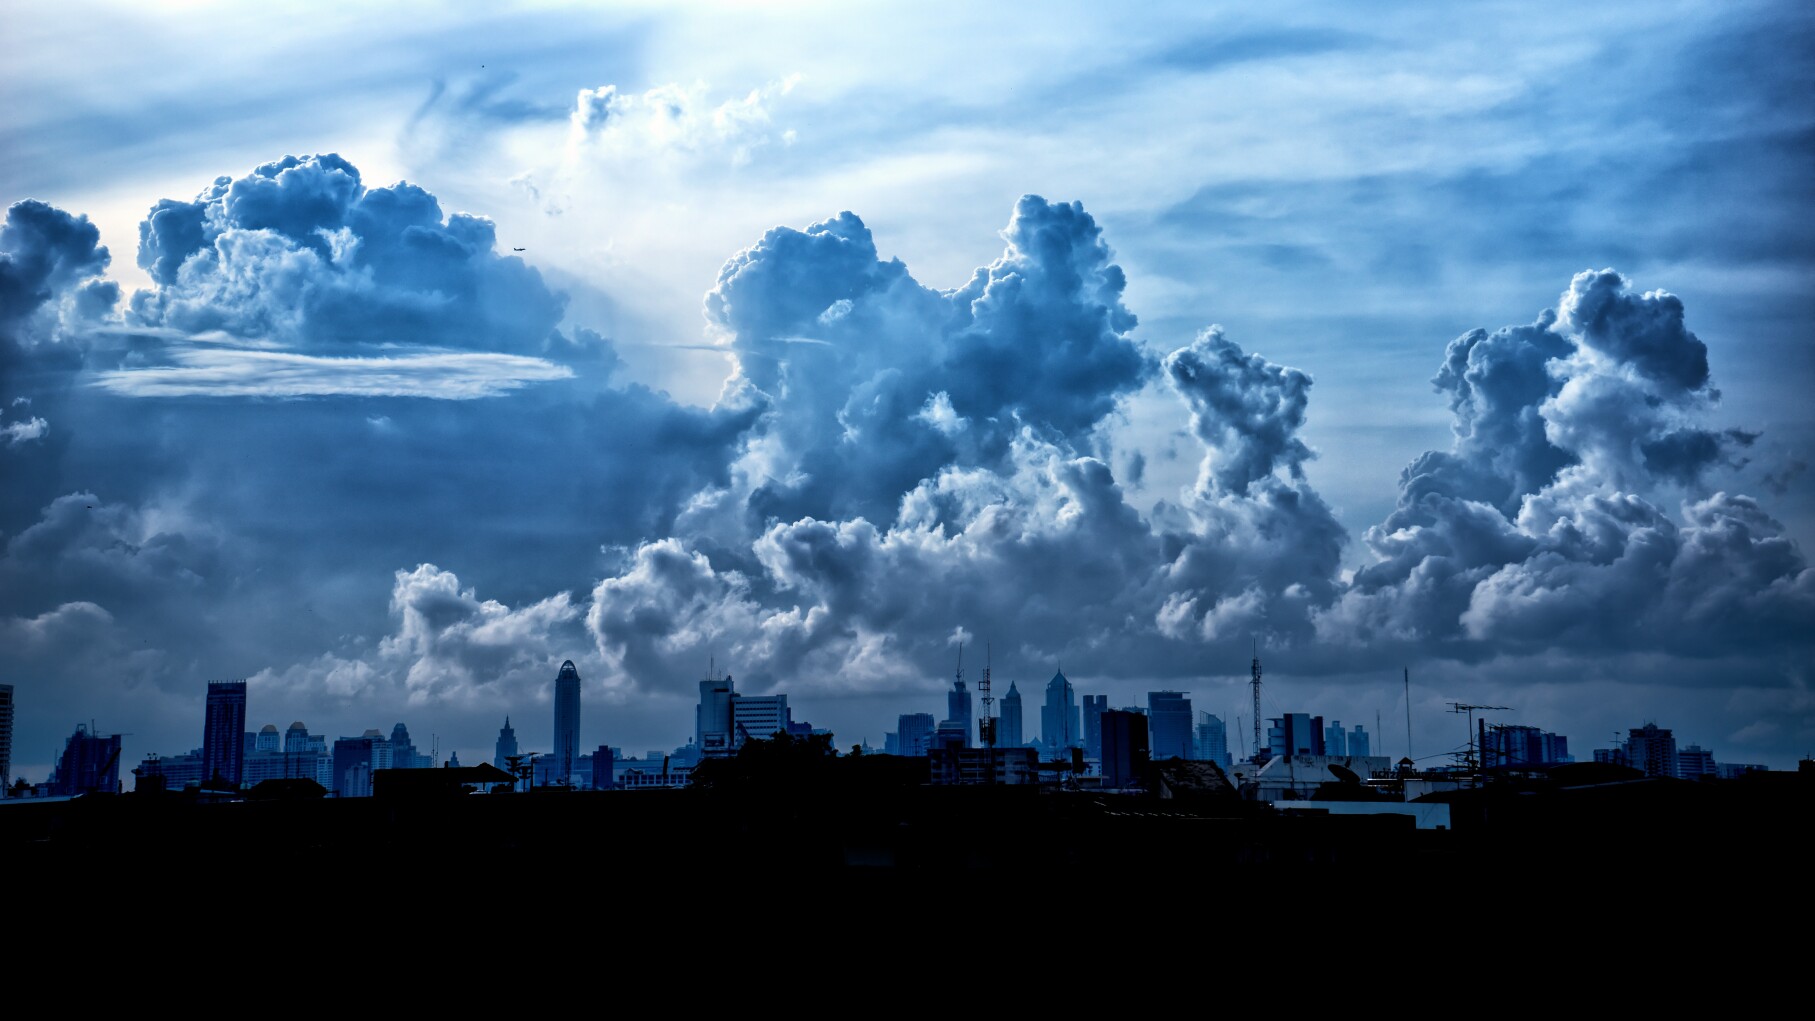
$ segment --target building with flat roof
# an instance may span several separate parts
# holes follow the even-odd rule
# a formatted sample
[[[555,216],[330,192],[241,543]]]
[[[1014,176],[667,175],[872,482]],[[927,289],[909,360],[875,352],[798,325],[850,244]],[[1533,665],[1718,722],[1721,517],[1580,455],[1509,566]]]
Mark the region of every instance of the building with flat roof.
[[[0,792],[11,787],[10,767],[12,754],[14,719],[14,686],[10,684],[0,684]]]
[[[237,789],[243,781],[247,684],[244,680],[212,681],[208,683],[203,749],[204,782]]]

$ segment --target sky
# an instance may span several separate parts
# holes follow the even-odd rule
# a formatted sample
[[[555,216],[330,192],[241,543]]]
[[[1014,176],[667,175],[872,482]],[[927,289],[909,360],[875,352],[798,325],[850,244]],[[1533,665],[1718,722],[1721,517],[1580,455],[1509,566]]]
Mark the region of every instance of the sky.
[[[1815,752],[1815,480],[1815,353],[1815,10],[1790,2],[1388,4],[812,4],[131,4],[68,0],[0,10],[0,276],[0,682],[15,685],[14,775],[40,781],[77,725],[123,735],[124,764],[200,746],[206,681],[246,678],[249,728],[298,722],[332,738],[405,723],[421,748],[482,762],[508,716],[526,752],[552,744],[552,682],[566,659],[583,677],[580,745],[668,751],[691,739],[699,680],[716,671],[750,694],[786,693],[795,718],[877,748],[902,712],[943,713],[954,672],[1023,694],[1030,737],[1051,675],[1121,707],[1176,689],[1249,742],[1251,656],[1264,662],[1263,717],[1304,711],[1375,733],[1375,752],[1441,766],[1467,744],[1468,714],[1563,733],[1578,760],[1648,722],[1727,761],[1788,769]]]

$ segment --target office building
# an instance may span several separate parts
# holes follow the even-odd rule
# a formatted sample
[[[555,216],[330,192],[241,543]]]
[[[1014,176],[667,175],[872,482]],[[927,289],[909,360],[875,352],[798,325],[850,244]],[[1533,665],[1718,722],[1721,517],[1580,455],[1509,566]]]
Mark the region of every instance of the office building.
[[[900,714],[896,736],[896,754],[911,757],[923,757],[929,754],[936,729],[936,722],[931,713]]]
[[[1289,713],[1282,717],[1269,719],[1267,732],[1269,750],[1272,757],[1299,755],[1325,755],[1323,717],[1300,713]]]
[[[1625,745],[1627,761],[1632,767],[1643,770],[1646,776],[1661,777],[1675,777],[1678,773],[1678,754],[1672,730],[1657,727],[1654,723],[1647,723],[1642,728],[1631,728]]]
[[[10,769],[12,752],[14,721],[14,686],[10,684],[0,684],[0,791],[9,790],[11,785]]]
[[[1196,760],[1212,762],[1225,767],[1233,765],[1227,745],[1227,727],[1222,719],[1210,713],[1201,711],[1197,713],[1198,723],[1196,729]]]
[[[341,798],[372,796],[371,775],[379,770],[392,768],[390,743],[378,729],[367,729],[360,737],[342,737],[335,742],[332,750],[334,786],[330,789]]]
[[[392,769],[415,769],[430,768],[435,765],[432,755],[423,754],[414,744],[404,723],[400,722],[394,725],[390,740]]]
[[[948,694],[948,711],[945,719],[961,728],[964,738],[962,747],[970,747],[973,718],[972,697],[962,678],[955,680],[953,689]]]
[[[74,733],[68,740],[49,781],[49,793],[53,796],[72,796],[94,793],[118,793],[120,789],[119,776],[119,760],[121,749],[121,735],[103,735],[89,733],[85,725],[78,724]]]
[[[1045,704],[1042,708],[1042,738],[1048,754],[1056,756],[1068,753],[1070,748],[1081,745],[1078,710],[1072,685],[1060,670],[1047,684]]]
[[[1000,714],[997,724],[997,737],[996,746],[1000,748],[1022,748],[1026,743],[1024,735],[1024,714],[1022,698],[1012,680],[1007,693],[1001,700]]]
[[[971,784],[1027,785],[1036,783],[1038,778],[1038,751],[1031,747],[997,748],[952,748],[934,749],[929,756],[929,782],[936,785]]]
[[[1108,708],[1106,695],[1083,695],[1082,699],[1081,716],[1082,744],[1086,757],[1100,760],[1101,750],[1100,714]]]
[[[1103,788],[1120,789],[1138,786],[1142,772],[1149,761],[1149,719],[1137,709],[1107,709],[1101,715],[1102,735],[1102,753],[1100,768]]]
[[[1488,768],[1518,767],[1572,762],[1567,750],[1567,739],[1532,726],[1522,725],[1494,725],[1487,728],[1483,745],[1483,765]]]
[[[1370,736],[1362,725],[1357,725],[1348,732],[1346,754],[1350,756],[1366,758],[1372,756]]]
[[[244,738],[247,686],[244,680],[208,682],[203,749],[203,762],[206,783],[237,790],[243,781]]]
[[[609,746],[603,745],[596,749],[591,758],[591,787],[596,790],[613,789],[613,771],[616,758],[616,750]]]
[[[731,707],[734,691],[732,678],[728,674],[721,678],[707,678],[699,682],[700,697],[696,710],[696,729],[695,742],[702,758],[714,758],[727,756],[732,753],[734,734]]]
[[[280,752],[280,735],[274,724],[266,724],[255,734],[251,735],[250,751],[263,752]]]
[[[1189,760],[1193,758],[1193,710],[1185,692],[1159,691],[1148,693],[1148,718],[1150,753],[1154,761],[1174,758]]]
[[[791,718],[786,695],[751,696],[734,694],[730,701],[734,751],[742,747],[743,743],[753,739],[762,740],[787,731]]]
[[[1333,720],[1324,729],[1324,737],[1325,753],[1331,756],[1344,756],[1348,755],[1347,746],[1347,734],[1343,729],[1339,720]]]
[[[554,708],[554,731],[552,755],[556,784],[572,785],[580,753],[579,740],[581,681],[573,661],[563,661],[555,681]]]
[[[517,740],[508,715],[496,739],[493,766],[511,773],[513,766],[510,760],[520,754]]]
[[[1682,779],[1694,780],[1706,776],[1718,776],[1718,770],[1711,750],[1704,749],[1697,745],[1690,745],[1677,751],[1677,776]]]

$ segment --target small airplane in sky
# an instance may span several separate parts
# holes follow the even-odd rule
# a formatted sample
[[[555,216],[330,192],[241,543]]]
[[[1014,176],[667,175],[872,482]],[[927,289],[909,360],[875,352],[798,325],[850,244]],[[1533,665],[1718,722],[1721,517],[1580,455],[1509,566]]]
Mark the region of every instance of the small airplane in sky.
[[[515,252],[520,252],[525,251],[525,248],[519,247],[514,247],[512,250]]]

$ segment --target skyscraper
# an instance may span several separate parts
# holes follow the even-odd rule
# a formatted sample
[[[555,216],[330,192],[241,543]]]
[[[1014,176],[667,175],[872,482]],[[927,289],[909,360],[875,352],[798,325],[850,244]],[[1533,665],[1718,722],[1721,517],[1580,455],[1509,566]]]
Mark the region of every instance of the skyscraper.
[[[766,696],[734,695],[730,700],[731,722],[733,736],[732,747],[735,751],[749,740],[765,740],[787,730],[792,718],[785,693]]]
[[[948,712],[945,719],[962,726],[964,736],[963,747],[969,747],[971,743],[973,711],[971,694],[961,678],[955,680],[953,689],[948,694]]]
[[[1660,728],[1654,723],[1648,723],[1640,728],[1631,728],[1626,746],[1628,761],[1635,768],[1643,770],[1647,776],[1674,777],[1678,775],[1678,755],[1672,731],[1666,728]]]
[[[998,730],[996,746],[1000,748],[1017,748],[1025,746],[1024,729],[1024,713],[1022,699],[1012,681],[1007,693],[1001,700],[1001,713],[997,726]]]
[[[1196,730],[1196,758],[1201,761],[1213,762],[1221,766],[1231,766],[1230,757],[1227,746],[1227,728],[1225,722],[1216,715],[1200,711],[1197,715],[1198,722]]]
[[[244,734],[247,686],[245,680],[208,682],[203,750],[204,783],[223,784],[237,790],[243,779]]]
[[[0,684],[0,792],[11,786],[10,766],[12,748],[14,708],[13,701],[13,684]]]
[[[563,663],[555,680],[553,757],[556,782],[563,785],[572,785],[574,768],[580,754],[579,747],[580,704],[581,681],[574,663],[570,660]]]
[[[119,789],[119,759],[121,748],[121,735],[90,734],[84,725],[78,724],[74,734],[69,738],[49,783],[50,794],[61,796],[72,796],[91,793],[117,793]]]
[[[495,748],[494,766],[503,770],[510,771],[512,767],[509,759],[519,754],[518,743],[508,715],[497,737]]]
[[[1047,685],[1045,704],[1042,708],[1042,739],[1050,754],[1061,754],[1079,744],[1079,723],[1072,685],[1062,672],[1056,672]]]
[[[700,696],[696,711],[696,743],[702,758],[724,757],[731,753],[733,736],[731,706],[734,690],[732,678],[728,674],[721,678],[709,677],[699,682]]]
[[[1083,702],[1081,713],[1082,735],[1083,748],[1086,756],[1100,760],[1102,752],[1101,727],[1100,714],[1107,709],[1107,695],[1082,695]]]
[[[1176,758],[1188,760],[1193,758],[1193,709],[1185,692],[1169,691],[1148,692],[1149,735],[1151,755],[1155,761]]]

